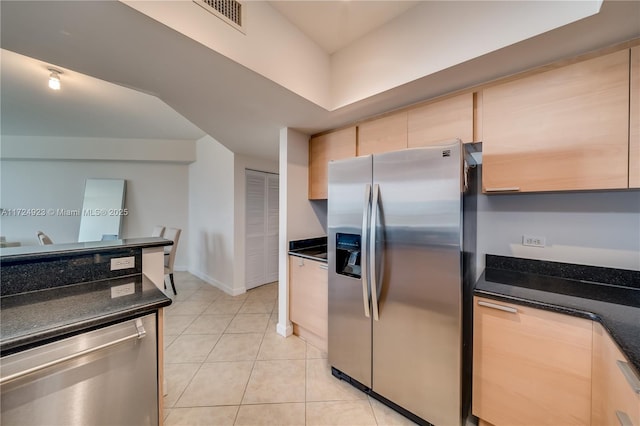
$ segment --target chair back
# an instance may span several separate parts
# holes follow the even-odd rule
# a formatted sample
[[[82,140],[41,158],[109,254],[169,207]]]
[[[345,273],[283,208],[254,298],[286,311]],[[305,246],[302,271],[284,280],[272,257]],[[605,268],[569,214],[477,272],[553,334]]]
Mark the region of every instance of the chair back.
[[[163,237],[164,235],[165,230],[165,226],[160,225],[156,225],[153,229],[151,235],[153,237]]]
[[[177,228],[167,228],[165,232],[163,237],[173,241],[173,245],[169,246],[170,250],[168,256],[165,256],[165,266],[169,272],[165,271],[165,273],[173,273],[173,268],[179,239],[181,233],[181,229]]]
[[[38,231],[37,234],[38,240],[40,245],[48,245],[53,244],[53,243],[49,236],[47,236],[44,232],[40,231]]]

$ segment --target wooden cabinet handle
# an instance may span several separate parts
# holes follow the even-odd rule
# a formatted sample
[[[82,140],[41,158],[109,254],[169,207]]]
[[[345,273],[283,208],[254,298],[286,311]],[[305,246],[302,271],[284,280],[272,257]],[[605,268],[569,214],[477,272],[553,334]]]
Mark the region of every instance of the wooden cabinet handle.
[[[619,410],[616,410],[616,416],[618,419],[620,426],[634,426],[630,418],[627,413]]]
[[[627,362],[619,360],[615,361],[623,374],[625,378],[635,393],[640,394],[640,380],[636,376],[629,366]]]
[[[511,313],[516,313],[519,311],[515,308],[511,307],[492,303],[483,301],[478,301],[478,305],[481,306],[489,308],[503,311]]]
[[[516,192],[520,191],[520,188],[518,187],[503,187],[501,188],[485,188],[485,192]]]

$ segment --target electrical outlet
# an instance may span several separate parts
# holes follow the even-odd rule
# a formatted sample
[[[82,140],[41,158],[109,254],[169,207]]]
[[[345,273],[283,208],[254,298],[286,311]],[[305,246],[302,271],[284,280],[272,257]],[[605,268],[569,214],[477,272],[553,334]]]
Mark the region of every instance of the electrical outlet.
[[[115,298],[133,294],[135,293],[135,284],[133,281],[132,283],[124,284],[125,285],[114,286],[110,288],[111,294],[111,299]]]
[[[110,271],[132,268],[135,266],[135,256],[129,256],[131,257],[112,258],[110,264]]]
[[[541,236],[540,236],[523,235],[523,239],[522,242],[523,246],[541,247],[545,247],[545,237]]]

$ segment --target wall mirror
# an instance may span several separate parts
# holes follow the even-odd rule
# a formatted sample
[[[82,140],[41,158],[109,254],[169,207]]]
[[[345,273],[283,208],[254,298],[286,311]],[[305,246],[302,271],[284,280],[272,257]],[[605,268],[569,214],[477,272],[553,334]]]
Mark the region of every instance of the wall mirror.
[[[84,197],[78,241],[81,242],[107,240],[120,238],[122,223],[122,218],[126,215],[125,204],[126,180],[122,179],[95,179],[91,178],[86,180]]]

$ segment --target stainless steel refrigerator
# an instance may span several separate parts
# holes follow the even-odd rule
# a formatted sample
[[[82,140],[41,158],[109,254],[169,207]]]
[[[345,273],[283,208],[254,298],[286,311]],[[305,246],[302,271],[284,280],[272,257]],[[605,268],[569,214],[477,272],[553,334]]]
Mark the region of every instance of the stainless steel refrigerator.
[[[347,381],[418,422],[439,425],[460,425],[469,414],[470,387],[470,310],[462,307],[471,305],[471,290],[474,277],[475,227],[475,201],[477,190],[477,167],[472,167],[461,141],[455,140],[432,147],[411,149],[332,162],[329,166],[328,219],[329,305],[328,357],[334,376]]]

